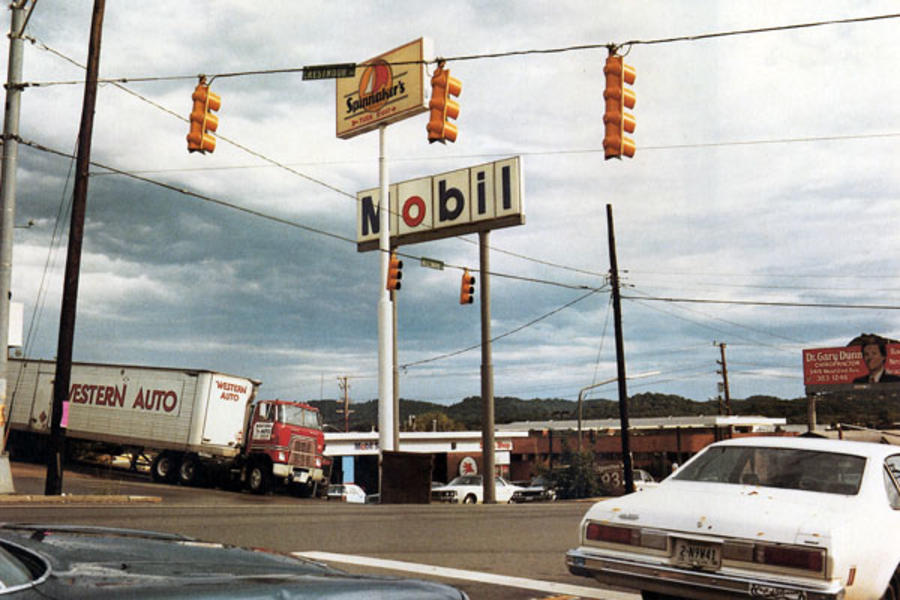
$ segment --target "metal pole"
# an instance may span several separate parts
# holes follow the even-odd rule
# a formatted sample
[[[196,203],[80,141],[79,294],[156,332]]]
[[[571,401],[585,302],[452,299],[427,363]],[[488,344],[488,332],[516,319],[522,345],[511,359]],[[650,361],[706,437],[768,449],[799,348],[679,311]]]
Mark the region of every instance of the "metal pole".
[[[2,159],[0,197],[0,345],[0,431],[0,493],[14,493],[8,455],[5,450],[5,443],[7,423],[7,395],[8,351],[13,241],[15,206],[16,176],[23,55],[24,44],[22,34],[25,18],[24,7],[27,0],[20,0],[11,4],[12,9],[8,66],[8,78],[4,122]]]
[[[399,439],[400,423],[399,382],[398,353],[398,345],[397,326],[398,322],[397,313],[398,309],[397,302],[397,295],[395,290],[390,290],[390,296],[392,311],[392,412],[393,416],[392,423],[392,442],[393,450],[400,451]]]
[[[379,178],[380,188],[379,221],[380,278],[379,285],[378,316],[379,398],[378,407],[379,453],[379,473],[381,473],[381,464],[384,451],[393,451],[393,395],[392,358],[393,354],[392,343],[393,317],[390,296],[386,286],[389,266],[390,248],[388,171],[386,157],[386,125],[380,125],[379,130]]]
[[[627,390],[623,335],[621,319],[621,308],[618,271],[612,210],[612,206],[607,204],[608,233],[611,277],[614,316],[619,399],[619,408],[621,428],[621,439],[625,484],[625,494],[634,492],[633,466],[630,449],[628,412],[627,405]]]
[[[63,407],[68,395],[70,385],[79,273],[86,207],[92,133],[99,67],[99,60],[105,0],[95,0],[93,11],[86,78],[79,138],[74,192],[60,322],[51,424],[50,445],[47,461],[47,478],[45,484],[45,495],[60,495],[62,491],[62,460],[64,451],[65,433],[61,426]]]
[[[479,250],[481,281],[480,305],[481,309],[482,362],[481,367],[481,392],[483,407],[482,442],[483,476],[483,502],[487,504],[496,503],[496,498],[494,481],[495,471],[494,399],[490,316],[490,281],[489,230],[479,232]]]

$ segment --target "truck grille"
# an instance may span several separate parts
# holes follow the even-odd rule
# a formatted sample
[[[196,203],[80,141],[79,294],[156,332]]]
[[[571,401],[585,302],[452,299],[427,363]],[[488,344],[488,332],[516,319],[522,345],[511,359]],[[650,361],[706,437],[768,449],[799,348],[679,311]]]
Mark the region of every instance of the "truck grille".
[[[289,465],[293,467],[297,467],[316,468],[315,439],[304,437],[292,437],[290,444],[290,450]]]

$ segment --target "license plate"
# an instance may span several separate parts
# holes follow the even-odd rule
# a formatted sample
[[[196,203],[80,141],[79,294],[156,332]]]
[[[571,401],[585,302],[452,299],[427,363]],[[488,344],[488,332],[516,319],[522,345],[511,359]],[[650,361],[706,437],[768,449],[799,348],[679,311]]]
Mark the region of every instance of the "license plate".
[[[692,540],[676,539],[673,558],[674,562],[680,566],[716,570],[721,567],[721,546],[718,544],[701,542]]]
[[[302,483],[306,483],[307,482],[309,478],[309,474],[306,472],[302,472],[300,473],[294,474],[293,478],[294,482]]]

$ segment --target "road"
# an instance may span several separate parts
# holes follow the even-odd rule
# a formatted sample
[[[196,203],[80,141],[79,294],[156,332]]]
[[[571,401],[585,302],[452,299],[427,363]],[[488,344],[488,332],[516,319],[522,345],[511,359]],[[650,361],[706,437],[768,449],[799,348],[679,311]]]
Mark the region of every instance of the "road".
[[[101,472],[64,473],[64,494],[111,494],[131,501],[54,504],[30,503],[0,505],[3,521],[88,524],[176,532],[205,540],[298,553],[321,560],[347,571],[393,574],[445,581],[467,592],[473,600],[489,599],[600,598],[631,600],[640,596],[620,591],[601,590],[592,580],[569,575],[564,564],[564,552],[574,545],[577,524],[589,505],[578,501],[521,505],[354,505],[280,495],[259,496],[243,493],[155,484],[136,476],[109,470]],[[13,463],[13,474],[17,495],[43,493],[43,467]]]

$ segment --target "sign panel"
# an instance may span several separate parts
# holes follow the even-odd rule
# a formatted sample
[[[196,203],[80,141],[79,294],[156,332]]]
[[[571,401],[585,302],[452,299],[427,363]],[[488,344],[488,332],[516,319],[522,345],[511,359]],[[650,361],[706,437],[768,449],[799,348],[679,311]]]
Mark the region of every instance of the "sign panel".
[[[354,77],[336,79],[336,134],[338,138],[346,139],[372,130],[384,124],[389,124],[419,114],[428,110],[425,98],[426,62],[432,58],[431,42],[424,37],[409,43],[356,66]]]
[[[803,350],[804,383],[810,392],[846,389],[860,389],[890,387],[900,388],[900,344],[894,343],[874,342],[867,344],[830,348],[810,349]]]
[[[341,63],[339,64],[321,65],[307,66],[303,67],[303,80],[312,80],[329,79],[348,78],[355,77],[357,64],[353,63]]]
[[[392,246],[423,242],[480,231],[525,224],[521,164],[519,156],[442,174],[394,184],[389,187],[389,225]],[[380,188],[357,192],[357,242],[359,251],[378,249],[380,226],[378,215],[380,204]]]

